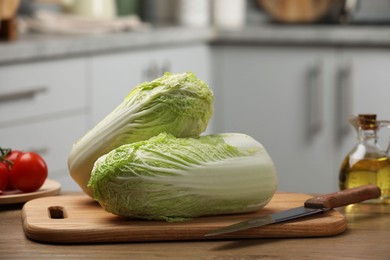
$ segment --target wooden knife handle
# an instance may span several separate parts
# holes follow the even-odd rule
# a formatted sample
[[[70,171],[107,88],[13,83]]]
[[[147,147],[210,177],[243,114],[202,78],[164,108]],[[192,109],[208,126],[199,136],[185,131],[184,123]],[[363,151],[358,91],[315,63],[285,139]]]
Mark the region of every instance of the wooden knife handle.
[[[304,206],[307,208],[334,208],[356,203],[371,199],[377,198],[381,195],[381,191],[378,186],[372,184],[366,185],[350,189],[348,189],[329,194],[319,196],[306,200]]]

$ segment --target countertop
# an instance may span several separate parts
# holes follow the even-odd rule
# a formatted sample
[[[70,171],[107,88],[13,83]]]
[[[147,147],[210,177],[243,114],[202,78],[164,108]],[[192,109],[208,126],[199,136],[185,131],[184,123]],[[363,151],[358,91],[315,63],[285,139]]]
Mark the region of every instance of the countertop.
[[[263,239],[204,241],[174,242],[149,242],[136,243],[69,245],[47,244],[37,243],[26,238],[23,234],[21,213],[22,205],[0,205],[0,221],[1,225],[0,246],[0,259],[7,259],[46,258],[77,259],[94,257],[105,259],[242,259],[370,259],[387,259],[390,255],[390,205],[381,205],[359,204],[337,209],[345,215],[348,223],[348,229],[343,233],[336,236],[316,238]]]
[[[200,42],[207,42],[213,32],[208,28],[196,28],[189,30],[178,27],[165,27],[163,28],[155,28],[145,31],[99,34],[59,35],[39,34],[27,34],[21,35],[17,41],[11,42],[0,42],[0,64],[55,58],[74,56],[87,56],[96,53],[119,51],[141,48],[149,48],[151,47]]]
[[[266,25],[249,25],[241,29],[230,30],[212,27],[194,28],[174,26],[154,27],[144,31],[89,35],[59,35],[25,34],[20,35],[19,39],[13,42],[0,42],[0,64],[5,64],[54,58],[95,54],[104,52],[119,51],[160,46],[171,46],[177,44],[199,43],[212,44],[262,44],[303,45],[350,46],[390,47],[390,26],[348,25],[344,26],[338,25],[284,25],[268,24]]]

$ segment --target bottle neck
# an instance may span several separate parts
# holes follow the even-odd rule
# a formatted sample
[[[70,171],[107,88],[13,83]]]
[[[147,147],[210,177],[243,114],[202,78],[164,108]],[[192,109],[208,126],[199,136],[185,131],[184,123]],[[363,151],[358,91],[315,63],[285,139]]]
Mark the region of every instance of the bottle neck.
[[[366,129],[359,129],[358,136],[358,140],[361,142],[376,144],[378,139],[377,135],[376,130],[372,129],[364,130]]]

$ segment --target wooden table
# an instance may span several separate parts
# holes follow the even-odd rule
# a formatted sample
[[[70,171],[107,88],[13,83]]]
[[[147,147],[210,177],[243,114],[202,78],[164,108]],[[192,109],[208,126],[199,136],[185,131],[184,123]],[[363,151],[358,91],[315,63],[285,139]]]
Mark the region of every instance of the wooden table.
[[[390,259],[390,205],[376,205],[360,204],[337,209],[347,216],[348,230],[340,235],[331,237],[288,239],[257,239],[214,241],[166,242],[155,242],[85,245],[62,245],[37,243],[26,238],[23,232],[21,214],[22,205],[0,205],[0,259],[51,258],[62,258],[71,259],[96,257],[103,259],[116,259],[120,258],[129,259],[303,259],[307,258],[314,259]]]

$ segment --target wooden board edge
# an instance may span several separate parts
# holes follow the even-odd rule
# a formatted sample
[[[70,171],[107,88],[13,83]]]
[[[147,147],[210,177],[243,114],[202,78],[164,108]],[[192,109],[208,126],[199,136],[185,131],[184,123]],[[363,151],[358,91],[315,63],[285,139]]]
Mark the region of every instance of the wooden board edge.
[[[319,218],[332,216],[333,222],[322,225],[316,225],[314,229],[294,229],[295,231],[287,235],[285,230],[286,225],[294,226],[294,221],[286,222],[224,235],[212,237],[204,237],[204,235],[216,227],[192,227],[187,230],[183,230],[183,228],[171,228],[163,230],[159,229],[146,233],[139,230],[130,234],[122,231],[118,234],[117,230],[111,230],[107,229],[96,232],[93,235],[89,234],[74,236],[73,231],[75,230],[63,229],[53,230],[37,225],[30,224],[26,221],[28,217],[26,210],[31,205],[33,206],[42,201],[54,199],[58,199],[58,195],[54,197],[46,197],[27,202],[23,208],[23,228],[26,236],[30,239],[38,242],[60,244],[88,244],[97,243],[130,242],[185,241],[226,240],[271,238],[290,238],[317,237],[334,236],[342,233],[347,229],[347,224],[345,216],[335,210],[330,210]],[[66,199],[70,200],[82,197],[86,203],[94,202],[91,198],[83,196],[77,196],[67,195]],[[306,221],[314,221],[309,216]],[[115,240],[111,239],[115,235]]]
[[[49,197],[54,196],[59,194],[61,190],[61,184],[55,180],[47,179],[43,185],[40,190],[34,192],[26,193],[19,193],[7,195],[1,195],[4,196],[0,198],[0,205],[5,205],[23,203],[33,200],[45,197]]]

